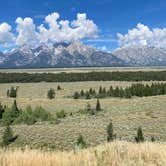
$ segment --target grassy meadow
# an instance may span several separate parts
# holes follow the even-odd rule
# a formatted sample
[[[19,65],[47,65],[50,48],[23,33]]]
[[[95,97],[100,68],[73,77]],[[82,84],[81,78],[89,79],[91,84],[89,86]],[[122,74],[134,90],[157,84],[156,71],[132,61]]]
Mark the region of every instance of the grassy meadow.
[[[161,142],[166,141],[166,101],[166,95],[159,96],[145,97],[140,98],[136,97],[130,99],[110,98],[100,99],[100,103],[103,110],[94,116],[82,113],[88,102],[94,109],[96,104],[96,99],[92,99],[88,100],[84,99],[74,99],[69,97],[76,91],[85,90],[89,90],[89,88],[94,88],[98,90],[100,86],[108,88],[111,86],[119,86],[126,87],[134,82],[102,81],[91,82],[83,82],[61,83],[47,83],[43,82],[39,83],[34,83],[0,84],[0,102],[9,106],[13,103],[13,99],[7,98],[6,93],[11,86],[19,86],[18,93],[16,100],[20,108],[26,108],[29,104],[33,107],[41,106],[52,113],[54,116],[59,110],[64,110],[67,114],[66,118],[60,119],[60,124],[52,124],[45,122],[38,123],[33,125],[16,125],[12,126],[15,133],[19,135],[18,139],[11,146],[18,146],[27,145],[33,148],[43,147],[47,147],[62,150],[69,150],[75,148],[77,139],[80,132],[84,137],[87,145],[95,146],[104,142],[107,138],[106,128],[109,122],[112,120],[114,125],[114,129],[118,140],[122,140],[133,141],[138,127],[142,126],[146,141],[150,141],[151,137],[155,137],[155,140]],[[56,97],[52,100],[47,99],[47,91],[51,88],[57,89],[58,84],[64,90],[56,91]],[[0,131],[2,134],[3,127],[1,127]],[[153,82],[142,82],[151,84]]]

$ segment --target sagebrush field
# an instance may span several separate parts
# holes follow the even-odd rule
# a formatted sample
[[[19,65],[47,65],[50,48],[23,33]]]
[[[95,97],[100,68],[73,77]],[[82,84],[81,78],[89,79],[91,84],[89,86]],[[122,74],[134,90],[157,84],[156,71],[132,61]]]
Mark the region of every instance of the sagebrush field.
[[[98,90],[100,86],[108,88],[110,85],[115,86],[120,86],[125,87],[130,85],[134,82],[119,82],[108,81],[102,82],[103,81],[91,82],[60,83],[28,83],[6,84],[0,84],[1,92],[0,102],[9,106],[13,103],[13,99],[7,98],[6,91],[12,86],[19,86],[18,91],[18,95],[16,99],[19,107],[24,108],[31,104],[32,107],[41,106],[54,115],[59,111],[64,110],[66,114],[65,118],[60,119],[60,123],[56,124],[51,124],[48,122],[43,122],[32,125],[14,125],[13,128],[15,133],[19,135],[18,139],[11,145],[16,146],[28,145],[33,148],[38,147],[47,147],[55,149],[71,149],[75,147],[77,138],[80,133],[85,137],[85,140],[88,145],[97,145],[103,143],[107,138],[106,129],[108,123],[112,120],[117,137],[118,140],[136,141],[134,139],[138,127],[142,126],[146,141],[150,141],[151,137],[155,137],[155,140],[160,142],[166,140],[166,116],[165,112],[166,104],[166,95],[147,97],[134,97],[130,99],[110,98],[100,99],[101,106],[103,110],[94,116],[82,113],[82,110],[86,108],[87,103],[91,104],[91,107],[95,108],[96,103],[96,99],[92,99],[88,100],[84,99],[74,99],[70,97],[75,91],[86,90],[90,88],[94,88]],[[56,91],[55,99],[49,100],[47,97],[47,92],[50,88],[54,88]],[[56,89],[59,84],[63,90],[56,90]],[[150,84],[153,82],[141,82]],[[1,127],[2,132],[3,127]]]

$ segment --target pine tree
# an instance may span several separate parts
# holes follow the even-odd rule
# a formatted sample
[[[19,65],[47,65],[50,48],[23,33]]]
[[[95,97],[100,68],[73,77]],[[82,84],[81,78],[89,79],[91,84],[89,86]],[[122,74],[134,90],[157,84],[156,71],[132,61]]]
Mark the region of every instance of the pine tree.
[[[2,120],[3,124],[8,125],[12,124],[16,119],[17,118],[18,118],[21,112],[20,111],[17,106],[16,100],[14,100],[14,102],[11,108],[6,108],[2,116]]]
[[[106,89],[105,86],[102,90],[102,93],[105,94],[106,93]]]
[[[16,100],[14,100],[14,102],[11,108],[12,114],[13,112],[13,117],[16,118],[19,116],[20,112],[20,110],[18,109]]]
[[[91,98],[90,95],[88,91],[86,91],[86,99],[90,99]]]
[[[16,140],[18,136],[14,136],[12,129],[10,126],[6,126],[6,127],[3,133],[2,138],[2,145],[6,147],[7,146]]]
[[[137,137],[136,135],[135,139],[137,143],[144,142],[144,138],[142,128],[140,126],[137,130]]]
[[[82,147],[80,148],[85,148],[86,147],[86,143],[82,135],[80,133],[79,136],[77,140],[77,146]]]
[[[97,93],[102,94],[103,90],[102,86],[99,87],[99,92]]]
[[[91,87],[89,90],[90,95],[91,94],[93,94],[93,89]]]
[[[57,90],[61,90],[62,89],[60,85],[58,85],[57,88]]]
[[[101,111],[101,107],[99,99],[97,99],[96,107],[96,111]]]
[[[107,141],[109,142],[113,141],[116,137],[116,134],[114,134],[113,125],[111,121],[107,127]]]
[[[1,120],[4,112],[4,108],[0,102],[0,118]]]
[[[78,99],[79,97],[79,93],[77,92],[75,92],[73,97],[74,99]]]
[[[7,96],[14,98],[18,97],[17,96],[17,94],[18,86],[16,89],[13,87],[11,87],[11,89],[7,91]]]
[[[151,138],[152,143],[153,142],[155,142],[155,139],[153,135]]]
[[[108,92],[109,96],[113,96],[113,87],[111,85]]]
[[[94,88],[92,94],[95,95],[96,93],[95,89]]]
[[[83,98],[84,94],[84,92],[85,91],[81,90],[80,94]]]
[[[51,88],[48,90],[47,96],[50,100],[51,99],[55,98],[55,90]]]

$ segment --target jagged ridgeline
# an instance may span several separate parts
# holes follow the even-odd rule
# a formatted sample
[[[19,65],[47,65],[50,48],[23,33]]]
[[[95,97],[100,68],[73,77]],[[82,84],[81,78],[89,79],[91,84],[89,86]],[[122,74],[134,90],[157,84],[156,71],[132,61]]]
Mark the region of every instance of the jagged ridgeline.
[[[0,83],[9,83],[20,82],[24,83],[35,82],[44,82],[42,81],[49,82],[67,82],[86,81],[166,81],[166,71],[145,71],[147,72],[139,71],[128,71],[120,72],[117,71],[113,72],[94,72],[82,73],[84,72],[78,73],[64,73],[66,72],[58,73],[2,73],[1,71],[0,76]]]

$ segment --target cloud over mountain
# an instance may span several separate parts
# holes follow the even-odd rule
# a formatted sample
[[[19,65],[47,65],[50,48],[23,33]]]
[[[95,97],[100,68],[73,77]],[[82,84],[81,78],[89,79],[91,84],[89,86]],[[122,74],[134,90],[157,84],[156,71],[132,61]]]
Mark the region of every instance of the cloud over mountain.
[[[151,29],[147,26],[143,24],[139,23],[138,23],[136,27],[130,30],[128,30],[128,33],[123,35],[123,34],[118,33],[117,35],[118,39],[119,46],[122,47],[127,47],[135,45],[146,46],[146,45],[149,46],[161,47],[166,48],[166,28],[161,28],[163,29],[157,28],[155,28]]]
[[[80,13],[77,14],[77,18],[76,19],[72,21],[66,20],[60,20],[60,16],[59,13],[52,13],[47,16],[46,16],[44,21],[42,25],[36,26],[32,18],[28,17],[24,18],[18,17],[15,22],[16,24],[16,29],[17,33],[15,34],[11,32],[12,28],[9,24],[4,22],[0,24],[0,45],[5,46],[7,46],[12,43],[14,45],[21,45],[26,44],[30,46],[36,46],[40,44],[41,43],[45,43],[64,42],[62,41],[71,42],[86,38],[93,38],[97,37],[98,28],[96,24],[91,20],[88,19],[85,13],[80,14]]]
[[[15,40],[15,38],[13,34],[11,32],[12,27],[8,24],[7,23],[4,23],[0,24],[0,45],[4,46],[2,47],[7,47],[9,44]]]

